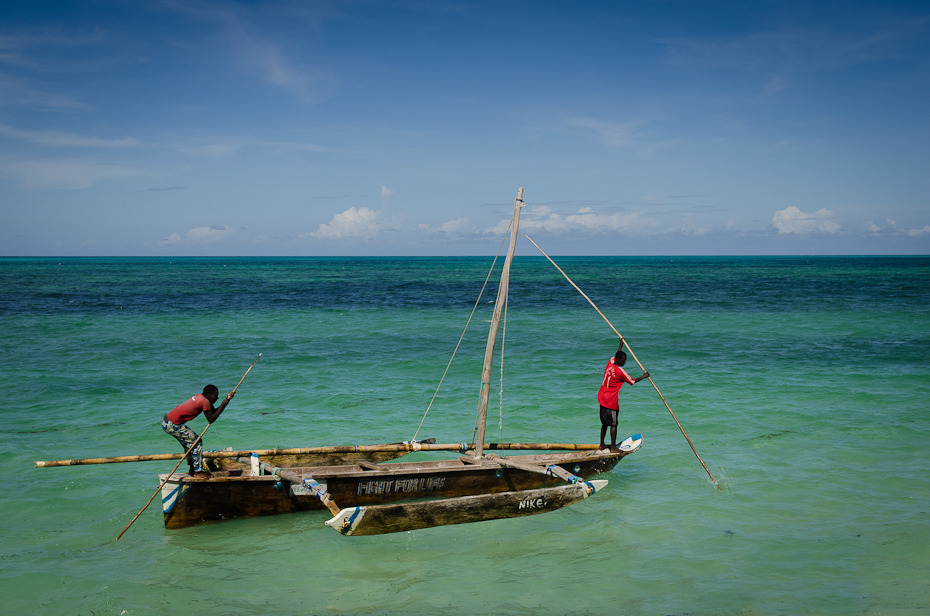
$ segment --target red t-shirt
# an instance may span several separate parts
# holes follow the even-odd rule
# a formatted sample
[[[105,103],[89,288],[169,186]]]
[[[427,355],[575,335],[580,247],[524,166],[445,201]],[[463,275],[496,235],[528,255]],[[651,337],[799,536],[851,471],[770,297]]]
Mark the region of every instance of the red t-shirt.
[[[605,368],[604,373],[603,381],[598,393],[598,401],[600,405],[613,410],[619,410],[619,402],[618,398],[620,389],[624,383],[634,385],[634,379],[620,366],[616,365],[614,357],[611,357]]]
[[[181,425],[195,418],[203,411],[213,410],[213,406],[207,398],[202,394],[197,394],[188,400],[175,407],[167,416],[168,420],[177,425]]]

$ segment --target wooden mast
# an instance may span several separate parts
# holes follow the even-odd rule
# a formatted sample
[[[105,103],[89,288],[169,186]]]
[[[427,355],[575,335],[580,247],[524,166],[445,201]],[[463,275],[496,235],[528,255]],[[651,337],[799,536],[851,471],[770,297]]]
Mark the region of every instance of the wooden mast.
[[[510,242],[503,267],[492,319],[489,332],[481,379],[481,386],[477,419],[477,432],[475,442],[475,457],[480,458],[483,454],[487,412],[489,398],[492,363],[501,316],[507,300],[509,281],[509,276],[517,239],[520,213],[523,206],[523,187],[520,187],[515,200]]]

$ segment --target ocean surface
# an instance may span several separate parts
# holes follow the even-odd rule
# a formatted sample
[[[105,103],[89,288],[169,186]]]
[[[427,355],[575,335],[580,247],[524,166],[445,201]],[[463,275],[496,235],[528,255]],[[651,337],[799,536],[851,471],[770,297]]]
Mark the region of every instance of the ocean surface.
[[[302,513],[165,531],[157,498],[118,542],[114,538],[143,506],[174,461],[35,469],[34,461],[172,452],[180,447],[159,428],[163,414],[210,383],[230,391],[257,355],[263,353],[226,411],[205,437],[207,450],[361,444],[434,437],[440,442],[471,441],[492,292],[484,296],[429,414],[423,418],[487,275],[491,258],[0,258],[0,413],[3,423],[0,571],[0,613],[14,615],[581,614],[660,615],[915,615],[930,614],[930,257],[613,258],[553,257],[627,340],[720,485],[717,490],[655,390],[645,381],[621,391],[621,437],[641,431],[646,445],[607,474],[608,488],[579,504],[549,514],[372,537],[343,537],[324,525],[328,513]],[[596,443],[600,431],[595,397],[604,365],[618,345],[606,321],[542,257],[518,257],[514,263],[504,342],[503,401],[493,384],[488,440]]]

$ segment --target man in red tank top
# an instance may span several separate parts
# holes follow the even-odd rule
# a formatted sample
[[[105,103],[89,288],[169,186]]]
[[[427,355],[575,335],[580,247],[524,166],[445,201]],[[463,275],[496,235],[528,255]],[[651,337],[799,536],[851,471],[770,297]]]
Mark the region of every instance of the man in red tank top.
[[[623,350],[623,339],[621,338],[620,345],[614,357],[610,358],[605,368],[602,383],[597,395],[600,408],[601,428],[599,449],[606,449],[605,438],[607,430],[610,427],[611,441],[610,450],[616,450],[616,443],[619,408],[619,392],[623,384],[633,385],[641,380],[650,377],[648,372],[634,379],[623,368],[627,358]]]
[[[210,473],[203,470],[202,465],[202,442],[197,442],[196,448],[191,448],[197,440],[197,434],[184,424],[195,418],[202,412],[210,424],[217,419],[234,395],[231,391],[217,409],[213,407],[218,398],[218,388],[211,384],[204,387],[203,392],[178,405],[163,418],[162,427],[164,431],[178,440],[186,452],[191,449],[188,459],[190,467],[190,474],[195,477],[210,478]]]

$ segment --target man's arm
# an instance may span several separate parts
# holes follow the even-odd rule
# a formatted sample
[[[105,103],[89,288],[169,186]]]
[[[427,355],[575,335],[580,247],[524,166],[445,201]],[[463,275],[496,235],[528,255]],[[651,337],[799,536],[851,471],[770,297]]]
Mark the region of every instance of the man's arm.
[[[216,420],[226,407],[229,402],[234,396],[234,392],[229,392],[226,397],[220,405],[220,406],[212,411],[205,411],[204,414],[208,422],[212,423]]]
[[[636,383],[644,379],[646,379],[650,376],[648,372],[643,372],[645,373],[641,376],[634,379],[634,383]]]

